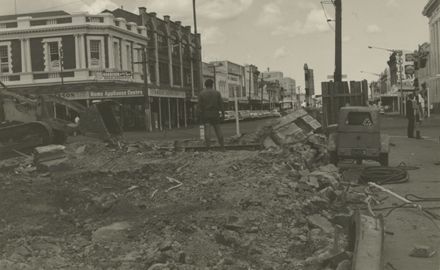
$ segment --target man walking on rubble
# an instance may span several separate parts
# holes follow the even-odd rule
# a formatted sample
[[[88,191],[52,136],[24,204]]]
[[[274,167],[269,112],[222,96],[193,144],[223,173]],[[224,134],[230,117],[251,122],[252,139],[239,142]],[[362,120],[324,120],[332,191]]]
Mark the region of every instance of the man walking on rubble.
[[[225,114],[223,106],[223,101],[220,93],[213,89],[214,82],[210,79],[205,81],[205,89],[200,92],[198,100],[199,108],[199,117],[201,122],[204,126],[205,134],[205,143],[208,148],[210,147],[210,130],[209,126],[212,125],[216,134],[217,138],[222,150],[224,150],[224,140],[220,125],[221,120],[225,118]]]

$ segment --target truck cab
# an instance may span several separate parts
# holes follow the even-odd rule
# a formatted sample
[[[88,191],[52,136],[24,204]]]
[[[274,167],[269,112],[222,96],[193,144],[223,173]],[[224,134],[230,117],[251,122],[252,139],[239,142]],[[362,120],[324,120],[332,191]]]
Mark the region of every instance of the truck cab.
[[[329,151],[331,162],[335,164],[344,159],[355,159],[359,165],[363,160],[373,160],[377,161],[383,166],[388,166],[389,139],[387,135],[381,134],[380,129],[380,112],[378,108],[366,107],[342,107],[339,112],[337,132],[330,135],[329,140]]]

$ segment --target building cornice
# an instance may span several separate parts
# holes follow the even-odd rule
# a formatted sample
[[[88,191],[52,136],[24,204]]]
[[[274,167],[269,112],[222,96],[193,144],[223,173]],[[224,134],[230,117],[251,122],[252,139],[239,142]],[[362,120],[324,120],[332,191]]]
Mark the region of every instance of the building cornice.
[[[16,30],[6,31],[0,31],[0,37],[4,37],[16,35],[30,34],[41,33],[51,33],[52,36],[54,33],[59,32],[63,34],[67,31],[77,30],[81,30],[81,32],[88,35],[90,30],[96,30],[101,31],[105,29],[106,30],[114,31],[127,36],[138,39],[138,41],[146,42],[149,39],[145,36],[141,35],[128,31],[125,31],[116,26],[86,25],[66,25],[64,26],[55,27],[47,28],[32,28]],[[78,31],[74,33],[74,34],[78,34]],[[107,34],[109,33],[104,33]]]
[[[429,0],[429,1],[424,8],[422,14],[427,17],[431,17],[432,13],[438,5],[438,0]]]

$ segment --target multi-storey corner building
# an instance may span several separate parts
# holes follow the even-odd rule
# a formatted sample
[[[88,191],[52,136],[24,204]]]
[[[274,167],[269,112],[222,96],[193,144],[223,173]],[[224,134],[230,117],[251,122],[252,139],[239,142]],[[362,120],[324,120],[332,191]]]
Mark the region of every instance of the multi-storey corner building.
[[[196,97],[201,85],[201,57],[200,36],[191,34],[190,27],[183,27],[180,22],[172,22],[169,16],[159,19],[155,13],[147,13],[145,8],[140,8],[138,15],[119,9],[94,15],[82,13],[69,14],[63,11],[58,11],[6,16],[0,16],[0,78],[11,90],[27,94],[55,94],[70,100],[75,100],[86,105],[94,100],[105,99],[113,99],[122,105],[117,113],[124,129],[145,129],[143,106],[145,102],[144,93],[143,50],[147,52],[148,93],[150,97],[153,128],[170,128],[186,126],[192,119]],[[55,108],[58,115],[67,113],[63,108]]]
[[[440,76],[437,75],[440,74],[440,5],[440,1],[436,0],[429,0],[424,8],[423,13],[429,20],[430,45],[429,48],[429,58],[426,70],[424,72],[423,81],[420,81],[419,84],[425,83],[428,90],[428,98],[429,104],[427,105],[437,111],[440,111]]]

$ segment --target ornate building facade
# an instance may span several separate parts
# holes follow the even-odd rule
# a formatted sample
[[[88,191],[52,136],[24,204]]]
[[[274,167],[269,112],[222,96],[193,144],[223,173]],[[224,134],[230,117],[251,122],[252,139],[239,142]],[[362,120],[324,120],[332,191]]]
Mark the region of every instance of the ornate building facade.
[[[147,13],[146,8],[139,8],[139,14],[134,14],[121,9],[111,11],[107,10],[95,15],[81,13],[71,14],[61,11],[5,16],[0,16],[0,78],[11,90],[30,95],[43,94],[54,94],[70,100],[75,100],[85,105],[99,99],[113,99],[122,105],[116,113],[125,130],[146,129],[143,108],[145,104],[144,76],[148,82],[152,122],[155,129],[176,128],[187,126],[195,117],[196,96],[201,86],[201,55],[200,36],[192,34],[189,26],[182,26],[180,22],[173,22],[168,15],[161,19],[153,12]],[[60,115],[69,113],[61,108],[53,108]],[[142,58],[145,51],[146,59]]]

